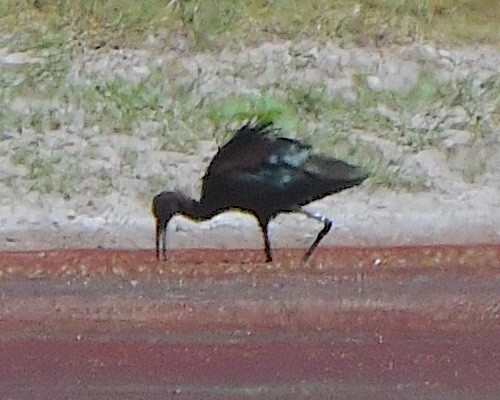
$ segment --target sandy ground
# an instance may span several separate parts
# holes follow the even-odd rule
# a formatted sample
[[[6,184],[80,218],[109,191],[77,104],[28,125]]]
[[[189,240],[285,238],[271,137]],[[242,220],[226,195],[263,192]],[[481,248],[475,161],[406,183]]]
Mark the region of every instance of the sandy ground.
[[[497,188],[477,186],[463,191],[456,188],[448,193],[431,192],[411,193],[399,193],[381,190],[371,192],[365,188],[355,188],[308,205],[307,209],[332,217],[337,226],[322,241],[322,246],[389,246],[446,244],[500,243],[500,192]],[[57,221],[49,214],[44,214],[31,224],[30,217],[19,205],[14,213],[6,218],[6,222],[0,230],[0,250],[40,250],[66,248],[148,249],[154,247],[154,220],[147,205],[132,212],[117,208],[120,218],[106,219],[100,216],[85,215]],[[251,217],[238,212],[230,212],[218,216],[207,222],[195,223],[182,217],[175,217],[169,225],[168,248],[262,248],[262,237],[256,221]],[[282,214],[270,224],[271,241],[274,248],[287,247],[305,248],[312,244],[322,225],[299,214]]]

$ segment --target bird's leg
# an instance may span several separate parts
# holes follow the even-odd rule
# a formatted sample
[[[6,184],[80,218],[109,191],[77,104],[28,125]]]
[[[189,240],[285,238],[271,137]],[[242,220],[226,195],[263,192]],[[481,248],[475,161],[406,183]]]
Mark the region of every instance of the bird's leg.
[[[162,234],[162,249],[163,261],[166,261],[166,240],[167,228],[168,220],[166,220],[163,225]]]
[[[272,260],[272,254],[270,245],[270,241],[268,236],[267,225],[266,225],[265,229],[263,229],[264,242],[265,246],[266,262],[271,262]]]
[[[301,208],[301,212],[310,218],[317,220],[323,223],[324,227],[319,233],[315,241],[310,247],[304,256],[303,261],[306,262],[319,243],[322,239],[330,230],[333,225],[333,220],[317,213],[312,213],[305,210]]]
[[[265,250],[266,259],[266,263],[271,262],[272,260],[272,254],[269,237],[268,234],[268,230],[269,218],[262,218],[262,219],[257,216],[256,216],[259,222],[263,235]]]
[[[163,261],[167,260],[166,259],[166,233],[168,221],[169,220],[163,221],[161,219],[157,219],[156,224],[156,255],[158,262],[160,259],[160,239],[162,244],[162,249],[161,249]]]
[[[156,257],[159,262],[160,259],[160,244],[161,226],[160,222],[157,218],[156,223]]]

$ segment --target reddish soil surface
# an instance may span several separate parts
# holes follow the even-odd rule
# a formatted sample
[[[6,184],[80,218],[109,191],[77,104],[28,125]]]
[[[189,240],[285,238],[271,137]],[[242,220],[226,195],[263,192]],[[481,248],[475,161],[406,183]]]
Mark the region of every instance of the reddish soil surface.
[[[306,266],[299,262],[304,250],[277,250],[274,263],[264,265],[262,251],[232,251],[202,250],[170,252],[169,261],[157,263],[152,251],[71,250],[39,252],[0,252],[0,399],[308,399],[500,399],[500,245],[463,247],[361,248],[319,249]]]

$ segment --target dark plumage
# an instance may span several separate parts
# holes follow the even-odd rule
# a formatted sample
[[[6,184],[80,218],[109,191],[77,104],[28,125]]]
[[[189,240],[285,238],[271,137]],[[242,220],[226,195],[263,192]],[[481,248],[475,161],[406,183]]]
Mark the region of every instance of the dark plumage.
[[[266,261],[272,261],[271,249],[268,235],[268,224],[277,214],[285,212],[301,212],[324,223],[324,227],[304,256],[305,261],[332,227],[332,221],[328,218],[303,210],[301,206],[323,197],[360,184],[366,178],[366,174],[359,168],[338,160],[313,153],[311,146],[300,141],[279,136],[279,130],[263,124],[246,124],[237,131],[232,139],[219,150],[212,160],[203,178],[202,191],[200,201],[193,200],[178,192],[163,192],[154,197],[152,210],[156,220],[156,255],[160,259],[160,237],[162,241],[162,252],[164,259],[166,252],[166,233],[168,221],[175,215],[181,214],[198,221],[207,220],[220,213],[233,209],[237,209],[254,215],[258,221],[263,233],[265,247]]]

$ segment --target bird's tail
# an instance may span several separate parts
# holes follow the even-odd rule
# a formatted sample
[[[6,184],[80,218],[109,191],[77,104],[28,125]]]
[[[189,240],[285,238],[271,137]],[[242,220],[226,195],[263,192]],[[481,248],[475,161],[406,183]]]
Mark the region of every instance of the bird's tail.
[[[342,182],[348,186],[353,186],[358,185],[364,181],[368,176],[362,168],[351,165],[343,161],[324,157],[318,155],[314,155],[309,158],[305,167],[305,170],[323,180],[335,182]]]

